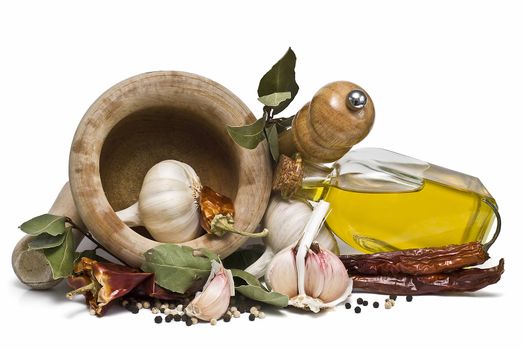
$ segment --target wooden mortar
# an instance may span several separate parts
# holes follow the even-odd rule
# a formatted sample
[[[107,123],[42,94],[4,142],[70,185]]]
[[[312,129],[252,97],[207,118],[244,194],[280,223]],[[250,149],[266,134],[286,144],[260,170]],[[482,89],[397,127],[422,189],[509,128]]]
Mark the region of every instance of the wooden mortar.
[[[233,199],[235,207],[235,227],[245,231],[255,230],[263,215],[269,200],[272,174],[267,144],[263,142],[254,150],[247,150],[235,144],[226,131],[226,125],[238,126],[254,122],[255,118],[249,109],[227,89],[215,82],[197,75],[181,72],[164,71],[147,73],[130,78],[112,87],[96,100],[80,122],[73,140],[70,156],[69,175],[73,197],[78,211],[84,223],[98,241],[113,254],[132,266],[138,266],[144,261],[143,252],[160,244],[150,238],[146,232],[129,228],[117,217],[116,212],[127,207],[137,201],[142,182],[146,173],[154,164],[167,159],[179,160],[192,166],[204,184]],[[221,238],[206,234],[183,244],[195,248],[207,248],[219,254],[222,258],[228,256],[244,243],[247,238],[229,233]]]

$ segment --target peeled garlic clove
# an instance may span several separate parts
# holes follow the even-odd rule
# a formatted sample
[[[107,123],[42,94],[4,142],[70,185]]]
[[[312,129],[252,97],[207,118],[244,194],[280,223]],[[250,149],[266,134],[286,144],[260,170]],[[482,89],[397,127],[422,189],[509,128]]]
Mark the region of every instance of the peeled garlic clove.
[[[230,270],[226,270],[223,265],[213,260],[211,263],[211,273],[203,289],[186,307],[185,312],[188,316],[195,317],[201,320],[208,321],[212,319],[218,319],[224,315],[228,308],[230,300],[230,297],[234,295],[234,282]]]
[[[286,295],[291,298],[298,294],[297,281],[296,256],[291,246],[276,254],[269,264],[265,276],[265,281],[271,290]]]

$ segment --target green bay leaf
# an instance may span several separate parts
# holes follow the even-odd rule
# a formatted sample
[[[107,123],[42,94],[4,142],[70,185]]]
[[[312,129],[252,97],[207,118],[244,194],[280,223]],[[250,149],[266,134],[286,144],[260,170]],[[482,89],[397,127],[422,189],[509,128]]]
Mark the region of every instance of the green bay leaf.
[[[249,285],[243,285],[234,288],[239,293],[253,300],[261,302],[279,307],[286,307],[288,304],[288,296],[275,292],[269,292],[260,287]]]
[[[269,95],[259,97],[258,100],[263,104],[266,106],[271,107],[277,107],[283,102],[292,98],[292,96],[291,92],[276,92]]]
[[[54,279],[63,278],[67,277],[72,274],[73,270],[73,266],[75,255],[74,239],[71,226],[65,229],[64,237],[65,236],[64,240],[61,245],[53,248],[44,249],[43,251],[50,266],[52,270],[53,276]]]
[[[252,149],[256,148],[259,143],[265,138],[264,131],[265,126],[266,122],[266,118],[265,116],[248,125],[242,126],[227,126],[227,130],[231,138],[239,145],[245,148]]]
[[[241,280],[236,279],[235,281],[235,285],[244,285],[246,282],[249,286],[250,285],[263,288],[260,282],[256,277],[249,273],[245,271],[238,269],[231,269],[231,271],[233,278],[238,278]]]
[[[274,161],[278,161],[279,155],[279,146],[278,135],[277,126],[274,124],[267,128],[266,127],[266,132],[267,138],[269,145],[269,149],[272,157]]]
[[[199,254],[194,255],[194,250],[189,247],[172,244],[163,244],[144,252],[145,261],[140,268],[145,272],[150,272],[155,274],[156,283],[162,287],[177,293],[184,293],[196,282],[206,279],[210,273],[211,269],[211,261],[207,256]]]
[[[37,250],[57,247],[61,245],[64,241],[66,235],[53,236],[46,233],[44,233],[37,236],[28,243],[28,250]]]
[[[231,269],[231,272],[235,281],[235,290],[239,293],[253,300],[280,307],[286,307],[288,304],[288,297],[280,293],[269,291],[265,288],[263,286],[256,277],[244,271],[235,269]]]
[[[296,56],[290,47],[285,55],[264,75],[260,81],[258,88],[258,96],[261,97],[270,95],[275,93],[290,92],[292,97],[280,103],[277,107],[273,107],[273,115],[277,114],[284,110],[292,101],[295,97],[299,89],[299,87],[295,80],[295,74]]]
[[[21,230],[26,233],[35,236],[45,233],[50,235],[55,236],[63,234],[65,230],[65,226],[66,218],[62,216],[58,216],[49,214],[43,214],[23,223],[20,227]]]

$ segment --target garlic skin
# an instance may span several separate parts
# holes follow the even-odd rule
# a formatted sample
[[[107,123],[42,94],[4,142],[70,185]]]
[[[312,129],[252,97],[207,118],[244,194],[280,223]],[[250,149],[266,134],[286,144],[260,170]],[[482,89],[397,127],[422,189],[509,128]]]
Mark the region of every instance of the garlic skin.
[[[323,302],[328,303],[333,301],[343,294],[349,284],[349,277],[346,269],[340,259],[330,251],[321,248],[321,246],[314,242],[308,252],[305,263],[305,294],[311,297],[321,299]]]
[[[263,219],[263,227],[267,228],[269,233],[263,240],[266,248],[261,257],[254,263],[245,270],[258,278],[263,277],[266,271],[268,265],[274,255],[289,246],[297,243],[301,238],[306,224],[312,214],[312,208],[305,202],[297,200],[286,200],[282,198],[280,194],[274,193],[272,197]],[[337,254],[339,253],[338,244],[332,233],[324,225],[316,237],[321,246]]]
[[[197,293],[194,299],[186,307],[185,312],[188,316],[197,318],[201,320],[208,321],[212,319],[218,319],[223,316],[229,307],[230,297],[235,295],[233,276],[230,271],[224,268],[222,264],[212,259],[211,264],[211,272],[208,279],[201,292]]]
[[[182,243],[196,238],[200,234],[199,211],[197,201],[201,187],[200,179],[192,168],[187,164],[174,160],[165,160],[153,166],[145,175],[138,202],[128,208],[116,213],[122,221],[130,227],[145,226],[153,238],[157,241],[167,243]]]
[[[296,255],[291,246],[275,255],[268,265],[266,274],[265,275],[265,281],[270,289],[279,293],[286,295],[291,298],[298,294],[298,283],[296,265]]]

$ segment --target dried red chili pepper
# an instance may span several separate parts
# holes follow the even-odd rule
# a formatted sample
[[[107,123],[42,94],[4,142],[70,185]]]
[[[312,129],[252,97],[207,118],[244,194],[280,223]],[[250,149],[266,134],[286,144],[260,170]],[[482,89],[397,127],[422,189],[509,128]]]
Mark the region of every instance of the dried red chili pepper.
[[[68,278],[68,282],[70,286],[76,289],[66,294],[68,298],[72,299],[74,295],[80,294],[84,294],[86,301],[91,309],[95,311],[96,315],[101,316],[106,311],[109,304],[116,299],[129,293],[137,286],[152,275],[151,273],[144,273],[137,269],[108,262],[99,262],[89,258],[83,257],[76,264],[74,268],[74,275]]]
[[[166,301],[179,303],[182,304],[186,304],[189,302],[192,295],[189,291],[184,294],[176,293],[166,289],[162,287],[155,283],[154,275],[146,279],[135,288],[130,294],[137,297],[148,297]]]
[[[395,275],[399,274],[414,275],[426,275],[450,272],[464,267],[478,265],[483,263],[490,257],[481,243],[474,242],[458,245],[450,245],[445,247],[413,249],[371,254],[349,255],[342,255],[340,258],[344,264],[348,271],[349,275],[355,274],[376,275]]]
[[[268,234],[267,230],[257,233],[251,233],[238,230],[233,226],[234,222],[234,206],[232,200],[229,198],[216,192],[207,186],[203,186],[200,193],[199,201],[200,213],[201,211],[200,223],[202,227],[206,232],[214,234],[220,237],[229,232],[251,237],[262,237]]]
[[[486,269],[474,268],[461,269],[454,272],[419,276],[400,275],[396,276],[370,275],[351,275],[354,283],[354,291],[361,292],[384,294],[407,295],[439,294],[453,292],[469,292],[476,291],[499,281],[504,270],[504,260],[500,259],[498,266]]]

